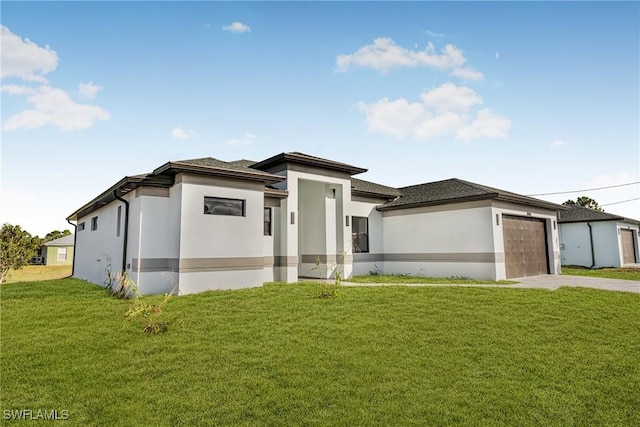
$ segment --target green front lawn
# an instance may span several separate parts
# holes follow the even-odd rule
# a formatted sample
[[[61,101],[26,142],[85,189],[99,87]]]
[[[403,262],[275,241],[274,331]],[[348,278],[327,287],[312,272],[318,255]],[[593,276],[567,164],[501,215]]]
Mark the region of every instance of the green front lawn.
[[[485,280],[479,280],[462,277],[430,277],[403,275],[370,274],[372,275],[358,276],[345,280],[349,282],[360,283],[378,283],[401,284],[514,284],[519,282],[504,280],[497,281]]]
[[[568,275],[583,276],[605,278],[631,280],[640,281],[640,268],[632,268],[628,267],[624,268],[613,268],[589,269],[584,267],[570,266],[562,266],[562,275]]]
[[[68,411],[67,426],[262,425],[502,425],[506,426],[579,425],[636,426],[640,424],[640,294],[568,288],[552,291],[532,289],[435,287],[345,287],[336,299],[317,299],[323,284],[274,285],[237,291],[220,291],[173,298],[166,307],[170,316],[180,316],[165,335],[142,334],[138,324],[126,323],[123,316],[131,302],[108,298],[104,290],[74,278],[47,282],[1,285],[1,379],[0,407],[4,410],[37,409]],[[160,297],[144,298],[156,302]]]

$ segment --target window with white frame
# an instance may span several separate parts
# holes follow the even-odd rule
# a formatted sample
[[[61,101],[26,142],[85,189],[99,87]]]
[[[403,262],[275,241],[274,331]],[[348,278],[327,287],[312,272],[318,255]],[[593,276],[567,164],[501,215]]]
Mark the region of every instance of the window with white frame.
[[[66,261],[67,259],[67,248],[65,247],[60,247],[58,248],[57,249],[57,261]]]

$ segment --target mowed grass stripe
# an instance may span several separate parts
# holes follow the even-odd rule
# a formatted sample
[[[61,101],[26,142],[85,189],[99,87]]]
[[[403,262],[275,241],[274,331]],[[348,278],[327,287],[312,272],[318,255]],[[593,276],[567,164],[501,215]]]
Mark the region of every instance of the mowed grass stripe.
[[[584,289],[537,290],[500,288],[420,288],[402,287],[342,288],[338,299],[317,299],[322,285],[310,283],[208,293],[174,298],[166,307],[168,314],[180,317],[165,335],[148,335],[123,319],[130,302],[109,298],[103,289],[72,278],[46,282],[3,285],[1,291],[2,409],[39,408],[69,410],[69,425],[535,425],[638,425],[640,421],[640,295]]]

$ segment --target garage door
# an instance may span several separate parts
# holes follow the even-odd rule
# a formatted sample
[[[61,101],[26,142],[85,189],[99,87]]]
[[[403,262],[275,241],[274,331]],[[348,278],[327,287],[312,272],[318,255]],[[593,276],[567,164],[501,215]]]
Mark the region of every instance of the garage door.
[[[635,248],[632,230],[621,230],[621,239],[623,258],[623,264],[630,264],[636,262],[635,255]]]
[[[547,246],[546,229],[544,220],[532,218],[503,215],[503,228],[506,274],[506,278],[514,278],[548,274],[549,270],[548,265],[548,255]]]

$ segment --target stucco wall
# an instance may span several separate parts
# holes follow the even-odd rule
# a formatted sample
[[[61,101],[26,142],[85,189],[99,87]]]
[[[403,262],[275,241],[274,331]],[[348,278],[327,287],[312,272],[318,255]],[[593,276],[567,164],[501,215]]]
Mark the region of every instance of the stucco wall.
[[[495,279],[493,233],[491,219],[492,211],[488,202],[474,202],[426,208],[409,209],[400,211],[388,211],[383,213],[383,234],[385,254],[384,272],[388,274],[408,274],[440,277],[457,276],[466,276],[481,279]]]
[[[169,292],[177,289],[179,280],[177,269],[162,267],[172,264],[167,260],[176,260],[180,257],[179,246],[181,184],[178,184],[157,194],[150,193],[144,189],[139,189],[134,192],[134,197],[130,203],[127,266],[131,279],[135,281],[141,294],[149,294]]]
[[[350,217],[364,217],[368,218],[369,243],[369,253],[353,253],[353,275],[366,275],[373,271],[378,271],[382,272],[384,268],[382,257],[384,251],[383,214],[374,208],[384,202],[382,200],[377,202],[369,202],[351,201],[349,205],[349,209],[351,213]],[[350,230],[352,226],[352,218],[350,218]],[[349,244],[353,244],[350,239]]]
[[[77,224],[84,222],[84,230],[76,231],[76,259],[74,277],[80,278],[96,284],[104,284],[107,277],[106,271],[108,264],[111,272],[120,272],[122,263],[122,257],[124,221],[124,204],[119,201],[114,201],[95,211],[86,216],[79,218]],[[121,234],[117,237],[117,206],[122,206],[121,223]],[[96,230],[91,230],[91,220],[94,216],[98,218],[98,226]],[[124,197],[130,201],[132,196],[128,195]]]
[[[622,250],[619,229],[628,229],[637,230],[633,237],[637,236],[638,225],[630,223],[611,221],[594,221],[589,223],[592,229],[594,268],[613,267],[620,267],[622,263]],[[560,223],[560,236],[563,247],[562,252],[562,265],[576,265],[588,267],[592,266],[591,246],[588,222]]]
[[[183,181],[181,190],[182,196],[180,225],[181,229],[180,252],[180,293],[185,294],[198,292],[204,289],[230,289],[263,285],[264,279],[264,250],[263,219],[264,195],[262,183],[237,183],[236,188],[231,188],[215,185],[215,181],[199,183],[190,183]],[[204,201],[205,196],[245,200],[245,216],[208,215],[203,213]]]

